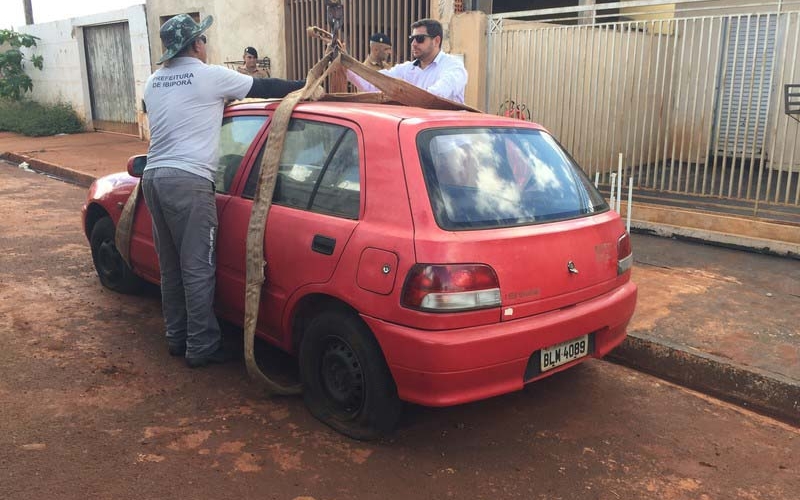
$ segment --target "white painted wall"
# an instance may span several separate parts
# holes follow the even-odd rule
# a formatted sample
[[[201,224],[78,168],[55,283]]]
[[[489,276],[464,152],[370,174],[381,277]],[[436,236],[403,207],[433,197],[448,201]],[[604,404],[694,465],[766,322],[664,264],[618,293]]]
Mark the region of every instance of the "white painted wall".
[[[71,104],[76,111],[85,120],[88,130],[92,129],[91,120],[92,116],[87,74],[83,36],[83,27],[128,21],[129,26],[136,93],[137,111],[141,112],[141,105],[144,84],[151,73],[151,66],[145,6],[141,4],[120,10],[51,22],[19,27],[18,31],[39,37],[36,48],[23,49],[27,56],[33,54],[42,55],[44,66],[42,72],[27,64],[25,69],[33,81],[33,92],[27,95],[37,101],[47,103],[65,102]]]
[[[215,21],[207,32],[209,41],[208,48],[208,63],[220,65],[227,61],[242,60],[245,46],[252,46],[257,49],[260,57],[268,56],[271,61],[271,76],[285,78],[286,72],[285,8],[283,0],[147,0],[147,12],[150,29],[151,59],[155,70],[155,63],[163,52],[159,31],[162,18],[184,13],[199,13],[202,19],[211,14]]]

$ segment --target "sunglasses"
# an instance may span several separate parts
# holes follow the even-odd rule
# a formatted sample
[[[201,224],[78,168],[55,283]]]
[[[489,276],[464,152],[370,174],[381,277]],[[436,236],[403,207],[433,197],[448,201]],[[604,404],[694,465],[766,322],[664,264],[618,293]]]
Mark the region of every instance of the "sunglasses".
[[[204,34],[197,37],[197,38],[205,44],[207,43],[207,38]]]
[[[413,35],[409,36],[409,42],[411,42],[415,41],[419,44],[420,44],[424,42],[426,38],[434,38],[434,36],[426,34],[416,34],[418,35]]]

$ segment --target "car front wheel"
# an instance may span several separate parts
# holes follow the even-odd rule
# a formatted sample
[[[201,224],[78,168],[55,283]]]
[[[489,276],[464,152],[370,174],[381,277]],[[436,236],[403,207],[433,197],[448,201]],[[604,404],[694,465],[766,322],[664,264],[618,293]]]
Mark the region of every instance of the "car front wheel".
[[[377,341],[362,320],[354,313],[334,310],[323,312],[310,322],[304,334],[300,348],[300,367],[305,403],[314,416],[337,431],[354,439],[365,440],[375,439],[395,428],[401,413],[402,403],[397,396],[397,390]]]
[[[145,282],[136,275],[123,259],[117,250],[115,242],[115,227],[110,217],[106,216],[96,222],[92,230],[90,240],[93,262],[101,282],[105,287],[120,293],[131,294],[140,292]]]

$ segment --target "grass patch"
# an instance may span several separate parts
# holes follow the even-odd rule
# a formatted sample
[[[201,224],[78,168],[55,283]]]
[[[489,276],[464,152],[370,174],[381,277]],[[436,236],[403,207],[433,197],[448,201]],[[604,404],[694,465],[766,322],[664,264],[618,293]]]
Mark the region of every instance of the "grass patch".
[[[48,136],[63,133],[75,133],[84,131],[84,124],[69,104],[61,103],[52,105],[44,104],[29,100],[22,100],[0,99],[0,131],[8,131],[30,136]]]

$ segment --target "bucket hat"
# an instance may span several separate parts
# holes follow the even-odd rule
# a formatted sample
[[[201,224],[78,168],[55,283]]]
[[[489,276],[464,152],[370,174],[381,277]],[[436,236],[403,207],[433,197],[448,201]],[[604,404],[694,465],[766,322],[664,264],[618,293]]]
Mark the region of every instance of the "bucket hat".
[[[165,50],[157,64],[161,64],[166,61],[172,58],[196,38],[210,27],[213,22],[213,16],[209,15],[198,24],[187,14],[179,14],[167,20],[160,28],[160,37]]]

